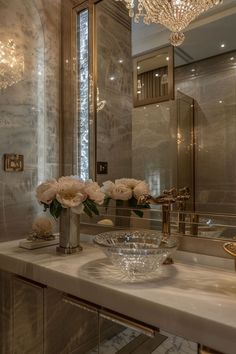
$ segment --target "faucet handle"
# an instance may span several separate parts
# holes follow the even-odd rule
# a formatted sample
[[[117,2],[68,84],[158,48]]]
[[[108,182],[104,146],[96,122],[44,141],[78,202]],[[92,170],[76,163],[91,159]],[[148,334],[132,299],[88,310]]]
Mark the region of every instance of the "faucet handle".
[[[224,250],[229,254],[234,257],[236,257],[236,242],[226,242],[223,246]]]
[[[189,200],[191,196],[189,187],[185,187],[180,189],[179,189],[178,193],[177,198],[178,201],[182,201]]]
[[[163,192],[163,196],[172,197],[172,198],[176,198],[178,194],[177,189],[174,187],[169,190],[164,190]]]

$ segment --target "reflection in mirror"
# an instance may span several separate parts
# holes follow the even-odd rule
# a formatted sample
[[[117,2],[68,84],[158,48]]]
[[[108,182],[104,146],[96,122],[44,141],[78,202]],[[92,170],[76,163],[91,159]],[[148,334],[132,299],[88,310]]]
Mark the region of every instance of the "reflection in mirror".
[[[98,62],[98,80],[100,93],[108,105],[97,115],[97,145],[98,161],[108,161],[108,174],[98,176],[99,181],[124,177],[144,179],[149,183],[152,194],[157,195],[173,186],[180,188],[188,185],[191,190],[192,199],[187,205],[187,210],[195,211],[197,220],[201,220],[203,227],[214,229],[214,218],[207,213],[218,214],[217,223],[223,226],[227,221],[225,215],[220,217],[219,214],[236,214],[236,162],[235,157],[236,145],[235,141],[236,125],[235,117],[236,113],[235,75],[236,65],[236,47],[233,35],[236,24],[236,8],[235,1],[225,0],[223,5],[211,10],[188,28],[185,42],[175,50],[175,99],[162,102],[149,102],[141,105],[142,99],[147,100],[154,97],[153,93],[144,88],[146,72],[159,73],[152,61],[146,61],[139,57],[147,52],[151,53],[158,48],[167,47],[169,33],[159,25],[132,24],[132,29],[128,26],[129,20],[127,13],[122,10],[121,4],[104,0],[97,4],[97,16],[102,16],[102,30],[97,38]],[[140,104],[132,104],[131,75],[131,48],[136,61],[137,79],[135,91]],[[208,234],[201,230],[202,237],[221,237],[218,232]],[[234,237],[225,231],[219,233],[225,237]],[[113,22],[107,31],[108,21]],[[235,225],[227,228],[235,231]]]
[[[133,72],[134,88],[133,92],[134,100],[134,106],[138,106],[153,103],[170,100],[173,99],[173,49],[170,47],[157,50],[151,52],[147,54],[135,57],[133,61]]]

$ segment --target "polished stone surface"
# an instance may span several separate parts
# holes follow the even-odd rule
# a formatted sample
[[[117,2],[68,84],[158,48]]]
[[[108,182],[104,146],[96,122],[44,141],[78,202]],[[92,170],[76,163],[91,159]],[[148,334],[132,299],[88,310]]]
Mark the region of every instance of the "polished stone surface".
[[[235,182],[236,178],[236,164],[235,160],[236,142],[235,138],[236,130],[236,94],[235,90],[236,80],[236,59],[235,52],[231,52],[181,67],[175,70],[176,89],[191,97],[195,100],[196,150],[196,196],[197,210],[219,213],[236,213],[236,195],[235,190],[236,186]]]
[[[146,180],[150,187],[151,195],[160,195],[164,189],[167,189],[171,186],[177,186],[177,152],[176,145],[177,133],[176,110],[176,105],[174,101],[158,104],[141,107],[134,108],[132,112],[132,176],[137,179]]]
[[[117,2],[108,0],[104,0],[96,5],[97,37],[97,83],[99,91],[99,99],[107,101],[105,107],[97,112],[97,161],[103,161],[108,162],[108,174],[96,176],[99,183],[108,179],[113,179],[125,177],[131,177],[131,157],[132,121],[132,71],[131,48],[131,23],[126,10]]]
[[[23,79],[15,85],[4,90],[0,95],[0,128],[1,154],[8,153],[24,154],[24,171],[11,173],[0,170],[0,241],[8,239],[22,238],[30,229],[33,218],[42,210],[35,198],[35,187],[46,178],[58,175],[59,157],[59,66],[60,36],[60,0],[26,0],[22,1],[14,0],[0,0],[0,39],[12,38],[23,52],[25,62]]]
[[[171,266],[162,267],[159,272],[150,275],[146,280],[140,279],[133,283],[129,283],[104,257],[103,253],[92,245],[84,244],[84,251],[77,255],[67,256],[57,255],[54,246],[43,250],[28,251],[18,248],[18,241],[12,241],[1,244],[0,257],[0,267],[4,270],[21,275],[54,288],[76,296],[139,320],[158,327],[169,332],[209,346],[229,354],[234,354],[236,327],[236,292],[235,273],[221,269],[199,264],[183,263],[178,262]]]

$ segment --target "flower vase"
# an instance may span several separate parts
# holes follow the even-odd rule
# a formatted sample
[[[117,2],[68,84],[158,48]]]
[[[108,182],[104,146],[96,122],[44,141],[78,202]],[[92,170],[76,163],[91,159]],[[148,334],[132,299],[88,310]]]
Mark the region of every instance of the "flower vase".
[[[59,247],[57,247],[57,251],[66,254],[70,254],[82,251],[82,247],[80,245],[80,215],[76,214],[71,211],[71,207],[66,209],[62,209],[62,211],[60,217],[60,230],[59,243]]]
[[[126,228],[130,229],[130,223],[131,211],[129,203],[129,201],[116,200],[116,212],[115,225],[119,227]]]

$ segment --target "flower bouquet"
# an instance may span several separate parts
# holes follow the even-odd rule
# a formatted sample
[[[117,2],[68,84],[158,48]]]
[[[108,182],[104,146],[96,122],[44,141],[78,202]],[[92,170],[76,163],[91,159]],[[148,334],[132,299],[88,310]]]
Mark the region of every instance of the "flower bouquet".
[[[143,217],[143,213],[142,208],[150,208],[149,204],[141,205],[143,206],[138,205],[138,200],[142,195],[146,195],[150,193],[149,188],[146,182],[144,181],[128,178],[116,179],[115,182],[109,181],[104,182],[101,191],[105,193],[104,206],[108,207],[110,200],[116,200],[117,207],[122,207],[125,203],[138,217]]]
[[[39,185],[36,190],[36,196],[38,200],[44,207],[45,211],[49,209],[51,215],[56,219],[60,217],[60,234],[58,251],[67,254],[74,253],[82,250],[80,243],[80,238],[79,227],[80,221],[79,217],[82,212],[86,213],[90,218],[94,214],[99,216],[99,212],[97,206],[104,203],[105,194],[101,190],[98,184],[91,180],[83,181],[73,176],[69,177],[62,177],[57,180],[53,179],[45,182]]]
[[[47,181],[39,185],[36,190],[36,196],[38,200],[44,207],[45,212],[48,208],[51,215],[56,219],[60,216],[63,209],[71,208],[72,212],[79,214],[85,212],[88,216],[92,217],[93,214],[100,215],[96,205],[102,205],[104,202],[105,195],[97,183],[90,180],[85,182],[73,176],[69,177],[62,177],[57,180],[53,179]]]

